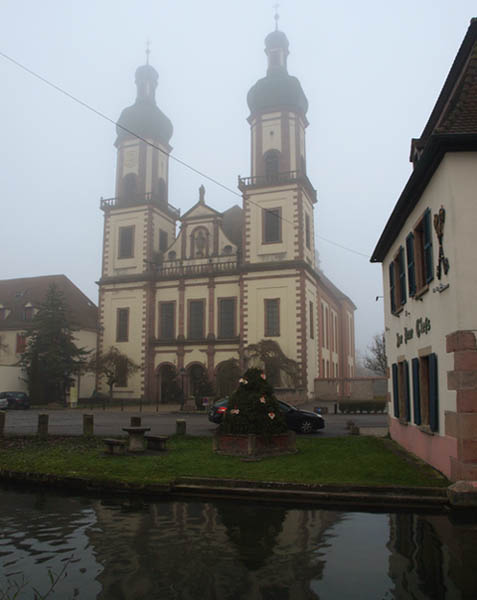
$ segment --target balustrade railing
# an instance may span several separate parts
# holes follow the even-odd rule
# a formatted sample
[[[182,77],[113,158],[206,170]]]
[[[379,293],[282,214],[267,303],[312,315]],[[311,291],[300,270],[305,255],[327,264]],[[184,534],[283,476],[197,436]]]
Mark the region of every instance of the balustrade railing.
[[[132,207],[130,206],[153,204],[179,218],[180,216],[180,210],[174,207],[162,198],[155,194],[149,192],[145,194],[134,194],[110,198],[100,198],[100,206],[101,210],[105,210],[113,208]]]
[[[173,276],[196,275],[204,275],[213,273],[228,272],[233,271],[237,269],[237,260],[230,260],[230,261],[193,264],[189,265],[179,264],[170,264],[166,263],[158,266],[157,271],[159,276],[169,277]]]
[[[316,192],[307,176],[299,170],[282,172],[272,174],[241,178],[239,175],[238,180],[238,186],[241,191],[245,191],[250,188],[263,187],[269,186],[284,185],[291,183],[302,183],[311,192],[314,201],[316,201]]]

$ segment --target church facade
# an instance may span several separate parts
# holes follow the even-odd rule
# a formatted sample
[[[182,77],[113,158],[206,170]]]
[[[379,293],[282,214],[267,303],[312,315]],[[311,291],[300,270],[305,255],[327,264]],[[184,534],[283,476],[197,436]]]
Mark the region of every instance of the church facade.
[[[282,353],[296,365],[298,377],[293,386],[312,397],[316,378],[354,376],[354,304],[316,268],[314,218],[316,192],[306,174],[305,135],[308,103],[299,81],[287,72],[288,39],[277,29],[265,39],[268,73],[250,89],[247,99],[250,110],[251,148],[251,175],[238,181],[243,198],[242,207],[234,206],[222,213],[207,205],[202,185],[197,203],[182,215],[168,200],[168,164],[173,124],[156,105],[155,96],[158,74],[149,63],[136,69],[137,102],[123,111],[118,121],[116,197],[101,200],[104,222],[102,273],[99,283],[100,353],[114,346],[142,366],[138,372],[115,388],[115,397],[144,397],[150,401],[166,402],[169,381],[177,379],[186,396],[196,394],[198,382],[206,379],[214,386],[223,367],[233,362],[240,371],[247,367],[249,346],[265,340],[276,342]],[[284,375],[278,386],[292,387]]]

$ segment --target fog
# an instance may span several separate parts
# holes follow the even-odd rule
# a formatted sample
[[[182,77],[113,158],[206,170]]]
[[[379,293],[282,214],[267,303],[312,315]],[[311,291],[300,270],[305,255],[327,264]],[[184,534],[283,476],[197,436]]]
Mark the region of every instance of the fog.
[[[412,169],[408,159],[411,138],[420,136],[472,17],[477,11],[472,0],[402,0],[398,3],[300,0],[281,1],[279,27],[290,39],[289,73],[298,77],[309,100],[307,143],[308,176],[319,194],[314,219],[322,270],[356,303],[356,340],[361,351],[384,326],[382,296],[381,266],[368,263],[371,253]],[[146,40],[150,39],[150,62],[160,74],[156,101],[174,125],[173,155],[236,191],[237,175],[250,176],[250,146],[246,94],[255,81],[266,74],[264,38],[274,27],[272,2],[259,0],[145,1],[2,0],[1,51],[114,120],[135,98],[134,71],[145,59]],[[115,126],[0,56],[2,135],[0,181],[2,210],[0,279],[63,273],[97,303],[97,281],[100,275],[103,217],[99,207],[99,196],[114,197],[115,167]],[[170,166],[169,201],[184,212],[197,201],[199,185],[206,185],[206,202],[221,212],[242,199],[173,161]]]

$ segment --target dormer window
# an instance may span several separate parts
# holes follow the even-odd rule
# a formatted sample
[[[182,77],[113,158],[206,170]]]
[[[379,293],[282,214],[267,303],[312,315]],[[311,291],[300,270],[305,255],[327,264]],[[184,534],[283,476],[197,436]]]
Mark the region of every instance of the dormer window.
[[[34,308],[31,306],[25,306],[23,312],[23,320],[27,321],[31,321],[33,319],[34,313]]]
[[[168,254],[168,259],[171,260],[176,260],[176,252],[174,251],[170,251]]]

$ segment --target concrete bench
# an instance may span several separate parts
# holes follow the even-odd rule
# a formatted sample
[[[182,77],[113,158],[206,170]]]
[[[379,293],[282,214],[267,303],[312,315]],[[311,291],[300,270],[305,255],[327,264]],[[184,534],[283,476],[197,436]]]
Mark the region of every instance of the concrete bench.
[[[122,439],[104,439],[103,441],[105,445],[105,453],[113,455],[124,455],[126,451],[127,441]]]
[[[169,437],[165,435],[145,435],[146,444],[148,449],[153,450],[158,450],[162,451],[166,450],[166,443]]]

